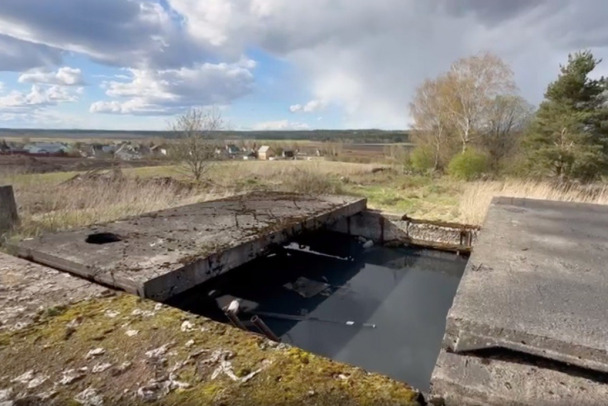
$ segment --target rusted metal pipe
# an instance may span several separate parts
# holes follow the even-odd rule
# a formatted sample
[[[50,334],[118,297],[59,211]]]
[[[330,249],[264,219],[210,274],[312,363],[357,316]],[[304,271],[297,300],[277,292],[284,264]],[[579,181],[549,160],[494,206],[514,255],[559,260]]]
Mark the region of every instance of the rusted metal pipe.
[[[281,340],[262,320],[259,316],[256,315],[251,318],[251,322],[269,339],[276,342],[281,342]]]
[[[245,326],[235,314],[229,311],[224,311],[225,314],[233,326],[234,326],[243,330],[248,330]]]

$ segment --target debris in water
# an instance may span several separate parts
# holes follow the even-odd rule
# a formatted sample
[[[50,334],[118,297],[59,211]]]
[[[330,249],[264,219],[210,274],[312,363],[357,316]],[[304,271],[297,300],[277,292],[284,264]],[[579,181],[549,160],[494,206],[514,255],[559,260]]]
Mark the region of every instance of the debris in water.
[[[329,284],[312,280],[304,277],[298,277],[294,282],[290,282],[284,285],[285,288],[293,291],[297,293],[301,296],[305,298],[310,298],[319,294],[331,286]]]
[[[235,299],[234,300],[233,299],[226,310],[234,315],[238,314],[241,302],[240,299]]]
[[[362,246],[364,249],[368,249],[372,247],[373,247],[374,243],[372,240],[367,240],[366,242],[362,244]]]

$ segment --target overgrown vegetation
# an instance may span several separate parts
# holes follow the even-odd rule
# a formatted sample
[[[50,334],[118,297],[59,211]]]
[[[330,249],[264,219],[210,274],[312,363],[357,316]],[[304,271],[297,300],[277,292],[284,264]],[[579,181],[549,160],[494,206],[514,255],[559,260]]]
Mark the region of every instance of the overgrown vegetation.
[[[517,94],[512,71],[505,62],[490,54],[482,54],[459,60],[453,64],[449,71],[435,79],[426,81],[419,87],[411,104],[411,111],[415,122],[412,136],[417,146],[410,158],[412,168],[419,171],[432,169],[438,172],[447,172],[459,178],[469,180],[480,176],[479,171],[497,177],[507,174],[529,178],[557,180],[561,182],[597,180],[608,171],[608,82],[605,78],[593,79],[589,76],[600,62],[588,50],[570,55],[557,80],[548,86],[544,101],[534,115],[531,106]],[[465,154],[471,148],[477,149],[477,153]]]

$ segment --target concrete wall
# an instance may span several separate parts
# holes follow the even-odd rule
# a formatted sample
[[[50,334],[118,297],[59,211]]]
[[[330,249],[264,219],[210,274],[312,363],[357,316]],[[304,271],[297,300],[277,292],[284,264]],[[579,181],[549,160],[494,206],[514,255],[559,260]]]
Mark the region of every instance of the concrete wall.
[[[379,243],[411,243],[417,245],[426,245],[433,248],[469,248],[476,242],[478,229],[470,226],[446,223],[418,221],[410,219],[406,220],[385,216],[378,212],[368,210],[347,218],[342,219],[329,228],[333,231],[365,237]]]

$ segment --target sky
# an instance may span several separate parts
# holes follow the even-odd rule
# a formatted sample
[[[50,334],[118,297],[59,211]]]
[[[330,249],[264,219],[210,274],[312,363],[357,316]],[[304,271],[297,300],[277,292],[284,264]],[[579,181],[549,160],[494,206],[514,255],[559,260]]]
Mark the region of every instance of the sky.
[[[601,0],[157,0],[0,0],[0,127],[78,129],[166,130],[175,116],[193,108],[218,108],[231,129],[250,130],[379,128],[384,129],[406,129],[412,124],[407,105],[423,80],[442,74],[456,59],[487,51],[497,54],[511,66],[521,95],[534,104],[539,104],[548,83],[556,78],[560,64],[566,62],[568,53],[589,48],[596,57],[607,59],[593,75],[608,75],[608,1]]]

